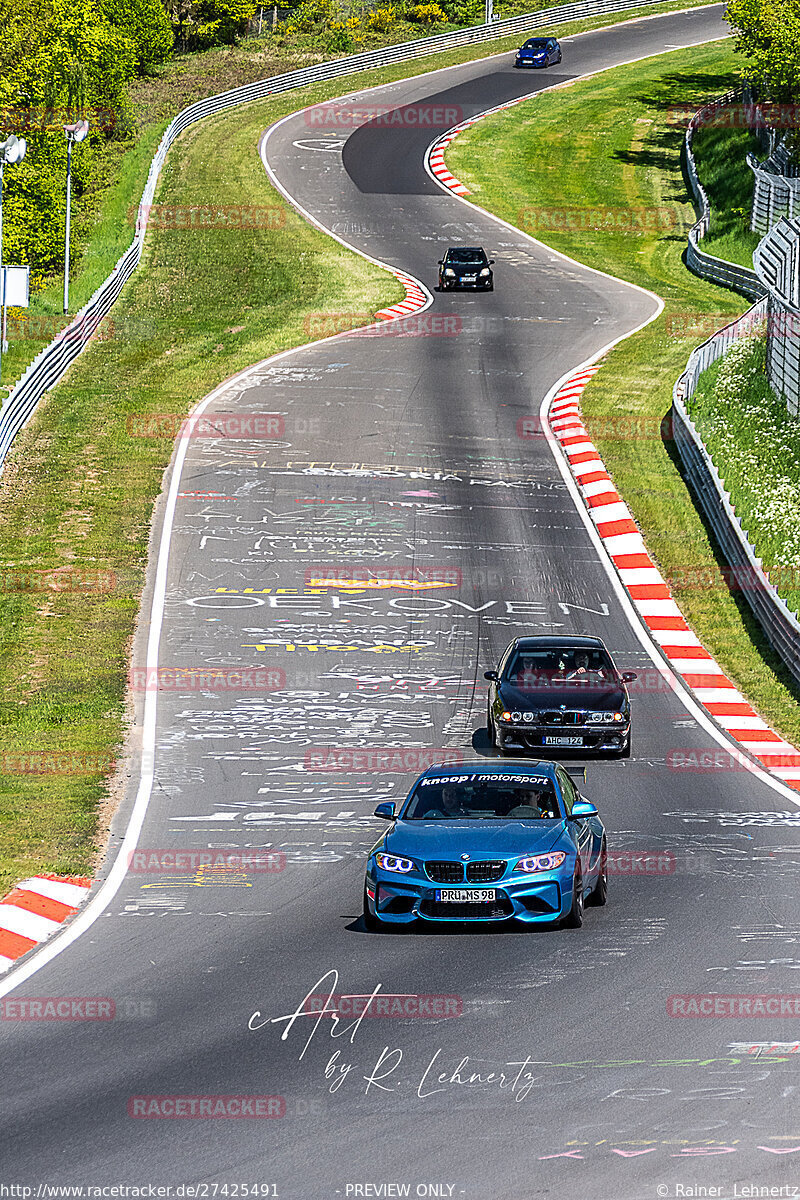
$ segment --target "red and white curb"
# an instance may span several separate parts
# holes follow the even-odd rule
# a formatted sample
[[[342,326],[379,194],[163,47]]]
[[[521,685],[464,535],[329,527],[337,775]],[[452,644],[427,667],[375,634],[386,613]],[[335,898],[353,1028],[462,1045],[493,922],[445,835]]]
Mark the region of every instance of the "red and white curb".
[[[443,136],[429,146],[425,158],[426,167],[438,182],[460,196],[472,195],[471,191],[449,171],[444,160],[444,155],[450,144],[458,134],[487,117],[531,99],[536,93],[521,96],[478,114],[447,131]]]
[[[0,973],[5,972],[23,955],[58,931],[63,921],[75,913],[89,894],[90,879],[45,874],[25,879],[0,900]]]
[[[406,316],[427,306],[429,299],[425,292],[416,279],[399,271],[392,269],[392,274],[403,284],[406,294],[405,299],[391,306],[381,310],[375,314],[376,320],[388,321]]]
[[[800,792],[800,750],[785,741],[759,716],[690,629],[661,574],[650,557],[639,529],[614,485],[580,417],[580,397],[589,379],[599,370],[599,364],[577,372],[554,396],[549,412],[549,423],[563,450],[592,519],[625,588],[651,636],[671,666],[720,727],[771,774]]]

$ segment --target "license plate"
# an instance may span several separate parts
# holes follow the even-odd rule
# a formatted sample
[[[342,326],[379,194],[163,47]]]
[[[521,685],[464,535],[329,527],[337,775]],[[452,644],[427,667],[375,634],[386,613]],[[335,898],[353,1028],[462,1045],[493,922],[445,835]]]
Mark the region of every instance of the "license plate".
[[[544,737],[544,745],[571,747],[582,747],[584,744],[584,738],[581,736],[554,736],[550,735]]]
[[[496,900],[496,889],[448,889],[436,890],[435,899],[442,902],[465,903],[492,902]]]
[[[466,282],[476,282],[476,275],[464,275],[462,279]]]

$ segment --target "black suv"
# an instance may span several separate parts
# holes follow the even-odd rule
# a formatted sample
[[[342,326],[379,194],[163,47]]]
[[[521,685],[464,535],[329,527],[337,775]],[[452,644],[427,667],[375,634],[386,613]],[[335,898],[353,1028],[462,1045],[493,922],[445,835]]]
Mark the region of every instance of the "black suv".
[[[493,274],[491,270],[494,260],[489,260],[483,247],[451,247],[447,251],[443,259],[439,260],[439,288],[442,290],[460,287],[493,290]]]
[[[532,636],[515,639],[503,654],[497,671],[485,671],[485,678],[490,681],[486,723],[492,745],[501,753],[513,749],[541,752],[574,751],[595,751],[615,757],[631,756],[631,725],[630,702],[626,684],[638,678],[635,672],[619,673],[601,639],[587,636]]]

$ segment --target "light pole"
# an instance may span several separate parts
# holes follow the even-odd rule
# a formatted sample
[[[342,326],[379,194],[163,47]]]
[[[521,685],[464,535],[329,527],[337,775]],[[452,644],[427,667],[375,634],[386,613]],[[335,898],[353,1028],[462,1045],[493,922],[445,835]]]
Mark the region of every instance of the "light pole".
[[[0,312],[2,316],[2,321],[0,325],[0,383],[2,379],[2,354],[4,349],[5,337],[5,270],[3,266],[3,254],[2,237],[3,231],[2,220],[3,173],[5,165],[14,165],[22,161],[25,155],[27,147],[26,140],[12,135],[0,143]]]
[[[71,157],[73,144],[83,142],[89,131],[89,124],[85,119],[64,127],[64,131],[67,138],[67,165],[66,196],[64,288],[63,307],[64,314],[68,314],[69,304],[69,268],[70,246],[71,208]]]

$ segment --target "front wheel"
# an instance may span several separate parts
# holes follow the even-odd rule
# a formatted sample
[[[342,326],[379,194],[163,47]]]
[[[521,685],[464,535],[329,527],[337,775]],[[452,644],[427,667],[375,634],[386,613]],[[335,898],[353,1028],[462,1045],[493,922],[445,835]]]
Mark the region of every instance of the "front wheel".
[[[579,928],[583,925],[584,905],[583,882],[580,866],[577,865],[573,881],[573,894],[571,907],[569,912],[562,922],[563,928]]]
[[[587,899],[587,904],[594,907],[601,907],[606,905],[608,892],[607,875],[608,875],[606,838],[604,837],[602,842],[600,854],[600,865],[597,883]]]

